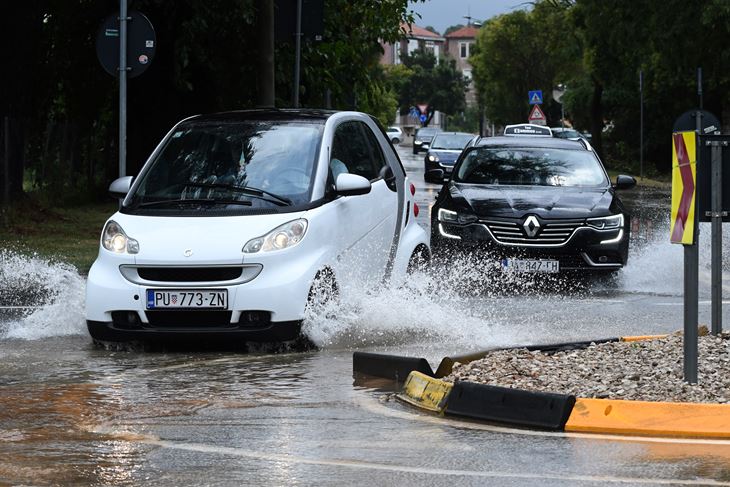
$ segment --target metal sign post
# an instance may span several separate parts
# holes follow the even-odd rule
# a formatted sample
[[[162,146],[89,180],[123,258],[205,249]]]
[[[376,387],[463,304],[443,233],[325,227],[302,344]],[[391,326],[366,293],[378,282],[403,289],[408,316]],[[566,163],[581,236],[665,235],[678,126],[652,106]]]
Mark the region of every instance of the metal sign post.
[[[711,324],[712,334],[717,335],[722,332],[722,228],[723,218],[728,214],[723,211],[722,178],[722,155],[723,147],[728,147],[728,141],[715,140],[706,142],[711,148],[711,184],[712,202],[710,215],[711,219]]]
[[[293,108],[299,108],[300,73],[302,26],[302,0],[297,0],[296,15],[295,47],[295,62],[294,75],[293,98]]]

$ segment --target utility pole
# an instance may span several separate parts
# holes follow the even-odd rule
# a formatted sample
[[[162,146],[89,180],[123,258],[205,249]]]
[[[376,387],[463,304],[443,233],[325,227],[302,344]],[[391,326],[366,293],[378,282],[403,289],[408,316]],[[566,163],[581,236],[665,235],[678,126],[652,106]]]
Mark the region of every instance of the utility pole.
[[[301,59],[302,17],[302,0],[297,0],[296,17],[295,48],[295,62],[294,75],[293,98],[293,108],[299,108],[300,63]]]
[[[643,128],[644,120],[644,114],[643,91],[643,70],[640,70],[639,75],[640,101],[640,176],[643,180],[644,174],[644,166],[643,161],[644,153],[643,146],[644,126]]]
[[[126,154],[127,132],[127,72],[129,68],[127,66],[127,37],[128,19],[127,0],[120,0],[119,33],[119,51],[120,55],[119,64],[119,178],[126,176]]]
[[[257,0],[258,5],[257,34],[259,44],[258,55],[258,76],[257,105],[261,107],[275,107],[275,71],[274,58],[275,54],[274,25],[274,0]]]

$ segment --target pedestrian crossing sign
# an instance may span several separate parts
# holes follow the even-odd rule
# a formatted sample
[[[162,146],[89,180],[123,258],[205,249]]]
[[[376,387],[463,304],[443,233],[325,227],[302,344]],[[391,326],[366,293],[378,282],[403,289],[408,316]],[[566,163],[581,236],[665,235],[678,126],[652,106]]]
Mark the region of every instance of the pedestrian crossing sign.
[[[529,103],[532,105],[538,105],[543,103],[543,98],[542,91],[540,90],[536,90],[532,91],[529,91],[528,94]]]

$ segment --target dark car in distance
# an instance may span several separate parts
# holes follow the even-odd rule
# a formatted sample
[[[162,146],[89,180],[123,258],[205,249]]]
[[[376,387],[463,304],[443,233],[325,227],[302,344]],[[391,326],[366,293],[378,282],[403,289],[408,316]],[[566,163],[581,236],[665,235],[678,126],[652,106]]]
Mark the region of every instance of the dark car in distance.
[[[418,154],[422,150],[428,150],[430,146],[431,142],[433,138],[437,133],[441,132],[441,129],[434,127],[420,127],[416,132],[414,136],[413,143],[413,154]]]
[[[467,253],[482,258],[486,266],[500,267],[505,271],[547,273],[584,273],[592,271],[609,272],[619,270],[627,263],[629,238],[630,218],[616,191],[633,187],[636,182],[633,177],[621,175],[612,185],[600,160],[587,142],[560,139],[549,136],[482,137],[475,146],[466,149],[456,165],[450,180],[442,187],[432,211],[432,248],[434,257],[449,259],[456,253]]]
[[[424,160],[424,179],[428,182],[438,182],[442,181],[428,177],[428,171],[435,169],[442,169],[444,174],[444,178],[449,176],[456,161],[466,145],[476,136],[472,134],[460,132],[442,132],[434,136]]]

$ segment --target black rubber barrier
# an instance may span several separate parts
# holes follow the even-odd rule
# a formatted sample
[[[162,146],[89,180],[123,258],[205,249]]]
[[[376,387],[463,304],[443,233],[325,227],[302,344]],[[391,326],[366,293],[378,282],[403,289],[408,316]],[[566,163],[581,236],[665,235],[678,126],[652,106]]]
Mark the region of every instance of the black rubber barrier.
[[[354,352],[353,357],[353,373],[395,380],[404,383],[411,371],[417,371],[432,377],[435,376],[428,361],[422,358],[407,357],[366,352]]]
[[[576,350],[586,349],[592,344],[598,344],[615,342],[619,342],[621,338],[608,338],[604,339],[571,342],[555,344],[539,345],[516,347],[509,347],[512,348],[525,348],[530,351],[540,351],[544,353],[553,353],[561,351]]]
[[[527,391],[467,382],[457,382],[449,395],[445,414],[465,417],[520,426],[562,431],[569,417],[576,400],[575,396],[559,394]]]

